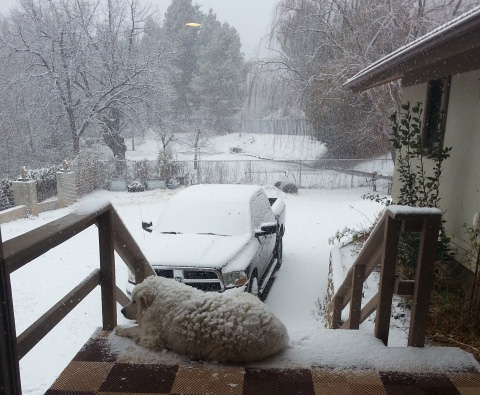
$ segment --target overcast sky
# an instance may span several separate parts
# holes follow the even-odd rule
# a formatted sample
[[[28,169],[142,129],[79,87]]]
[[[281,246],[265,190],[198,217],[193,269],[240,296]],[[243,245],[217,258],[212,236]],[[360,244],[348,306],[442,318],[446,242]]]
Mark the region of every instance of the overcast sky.
[[[193,0],[193,2],[202,5],[203,12],[208,13],[208,9],[212,8],[221,22],[227,22],[232,26],[236,28],[240,35],[242,42],[242,48],[247,58],[254,56],[261,38],[267,34],[272,18],[274,6],[279,0]],[[163,16],[171,0],[142,0],[143,2],[151,4],[159,10]],[[0,12],[6,14],[10,8],[16,4],[17,0],[0,0]]]

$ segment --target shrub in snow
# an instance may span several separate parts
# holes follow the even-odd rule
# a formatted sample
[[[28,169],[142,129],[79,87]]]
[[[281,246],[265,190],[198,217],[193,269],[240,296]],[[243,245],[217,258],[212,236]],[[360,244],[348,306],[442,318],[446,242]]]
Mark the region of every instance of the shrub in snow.
[[[13,194],[12,185],[12,181],[7,179],[3,179],[1,180],[0,181],[0,211],[8,209],[14,206]]]
[[[173,178],[169,179],[166,185],[168,189],[175,189],[179,187],[180,186],[180,182],[177,180]]]
[[[443,147],[442,142],[443,132],[440,127],[443,114],[435,114],[430,121],[434,126],[430,125],[431,135],[428,142],[423,138],[423,112],[422,103],[418,102],[413,106],[408,102],[402,105],[403,112],[392,114],[390,118],[392,125],[392,145],[396,152],[400,184],[400,194],[397,200],[397,204],[413,207],[439,207],[440,198],[439,193],[444,161],[450,157],[451,147]],[[399,247],[400,259],[405,265],[416,267],[419,247],[419,233],[403,233],[401,239]],[[450,248],[450,238],[446,233],[443,219],[437,247],[437,260],[447,260],[452,258],[453,254]],[[426,158],[433,162],[433,167],[432,171],[427,171]]]
[[[144,186],[148,179],[148,162],[150,162],[146,159],[141,160],[135,163],[135,168],[136,178],[140,181],[141,185],[142,183]]]
[[[298,189],[296,185],[292,183],[288,182],[280,181],[278,181],[273,185],[284,192],[293,194],[298,193]]]
[[[139,181],[135,181],[127,185],[127,188],[128,192],[141,192],[145,191],[145,186]]]
[[[168,177],[169,173],[169,165],[170,159],[168,154],[164,151],[160,151],[160,152],[157,158],[157,162],[159,174],[160,179],[164,180]]]
[[[350,237],[352,242],[356,242],[360,240],[366,240],[371,231],[372,230],[365,230],[367,229],[360,230],[352,229],[354,228],[345,227],[342,231],[338,230],[337,231],[334,236],[333,236],[328,239],[328,243],[333,245],[337,240],[337,242],[341,242],[343,238]]]
[[[37,197],[38,201],[42,201],[57,195],[56,174],[60,167],[53,165],[41,169],[37,169],[27,170],[27,178],[36,181]]]

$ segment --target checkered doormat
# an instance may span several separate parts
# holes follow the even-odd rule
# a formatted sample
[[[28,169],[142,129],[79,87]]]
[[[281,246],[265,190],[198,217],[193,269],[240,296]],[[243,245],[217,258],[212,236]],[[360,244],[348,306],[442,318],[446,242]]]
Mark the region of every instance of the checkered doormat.
[[[175,363],[162,361],[161,357],[162,353],[151,351],[145,353],[156,353],[158,360],[137,357],[132,359],[128,349],[120,351],[112,349],[107,339],[109,332],[97,332],[83,348],[46,393],[50,395],[124,394],[245,395],[293,395],[336,394],[340,395],[355,394],[431,394],[440,395],[445,394],[480,395],[480,374],[476,372],[439,373],[421,374],[383,371],[347,370],[338,370],[321,367],[314,367],[307,369],[278,369],[238,366],[229,366],[198,362]]]

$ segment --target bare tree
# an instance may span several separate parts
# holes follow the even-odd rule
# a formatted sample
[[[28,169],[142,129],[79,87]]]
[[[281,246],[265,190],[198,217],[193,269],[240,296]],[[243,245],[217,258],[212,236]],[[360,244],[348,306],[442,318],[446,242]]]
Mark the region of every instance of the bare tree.
[[[116,157],[124,158],[126,148],[121,133],[127,122],[134,123],[140,114],[139,107],[151,90],[155,90],[156,81],[152,78],[156,68],[161,67],[162,54],[154,51],[140,51],[139,43],[146,19],[150,14],[147,7],[141,6],[139,0],[110,0],[106,1],[70,0],[46,1],[33,0],[20,0],[20,8],[12,12],[8,21],[8,27],[0,39],[10,61],[22,62],[26,65],[15,81],[24,88],[32,86],[32,81],[43,88],[43,101],[51,104],[51,109],[60,110],[59,115],[52,110],[55,125],[66,127],[70,135],[74,152],[79,153],[80,139],[87,131],[100,135]]]

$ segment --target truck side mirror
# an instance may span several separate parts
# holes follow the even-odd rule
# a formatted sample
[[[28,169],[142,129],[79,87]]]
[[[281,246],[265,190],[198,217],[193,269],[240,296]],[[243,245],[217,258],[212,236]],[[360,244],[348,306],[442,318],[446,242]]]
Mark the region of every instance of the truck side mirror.
[[[274,234],[277,232],[277,223],[275,222],[265,222],[267,223],[262,223],[260,227],[260,230],[255,230],[255,237],[262,236],[264,236]]]
[[[152,227],[153,223],[151,222],[147,223],[142,221],[142,229],[150,233],[152,232],[152,229],[149,229]]]

